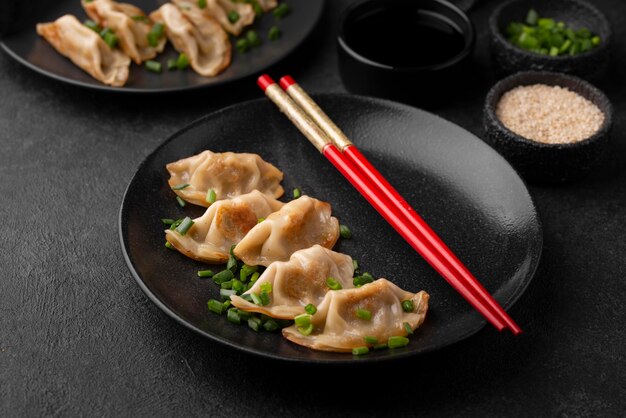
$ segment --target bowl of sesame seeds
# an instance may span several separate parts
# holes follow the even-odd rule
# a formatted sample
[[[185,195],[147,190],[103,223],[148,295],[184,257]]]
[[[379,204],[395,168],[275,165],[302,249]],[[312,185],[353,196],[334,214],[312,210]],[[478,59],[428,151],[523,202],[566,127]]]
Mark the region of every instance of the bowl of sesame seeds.
[[[605,94],[589,83],[577,77],[560,73],[531,71],[517,73],[501,80],[492,87],[486,98],[483,120],[487,141],[511,163],[526,180],[537,183],[562,183],[583,177],[596,163],[607,143],[612,122],[612,106]]]

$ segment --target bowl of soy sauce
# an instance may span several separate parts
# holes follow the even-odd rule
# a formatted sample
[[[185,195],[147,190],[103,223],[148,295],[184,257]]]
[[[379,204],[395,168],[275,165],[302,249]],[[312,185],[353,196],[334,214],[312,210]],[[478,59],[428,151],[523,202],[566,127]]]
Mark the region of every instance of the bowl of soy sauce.
[[[339,69],[341,77],[348,90],[357,93],[425,104],[441,102],[466,79],[470,71],[472,52],[475,42],[475,31],[472,23],[466,14],[450,2],[443,0],[365,0],[348,7],[341,15],[338,32]]]

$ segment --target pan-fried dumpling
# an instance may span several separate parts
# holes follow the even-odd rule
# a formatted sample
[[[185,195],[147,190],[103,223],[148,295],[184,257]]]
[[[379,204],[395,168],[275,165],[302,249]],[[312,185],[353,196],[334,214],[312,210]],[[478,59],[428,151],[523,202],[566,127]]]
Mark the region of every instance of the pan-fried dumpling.
[[[327,248],[332,248],[339,237],[339,223],[337,219],[331,216],[331,204],[307,196],[303,196],[286,204],[279,211],[272,214],[252,229],[234,249],[234,254],[248,265],[261,265],[268,266],[275,261],[286,261],[295,251],[318,244]]]
[[[206,199],[208,191],[213,190],[216,195],[216,200],[226,199],[247,193],[253,190],[258,190],[277,199],[285,192],[280,184],[283,178],[283,173],[273,165],[265,161],[258,154],[228,152],[222,153],[214,153],[208,150],[198,154],[166,165],[166,167],[170,174],[169,184],[180,197],[189,202],[202,206],[210,206]],[[185,184],[190,185],[179,191],[174,188]]]
[[[259,294],[264,283],[271,283],[270,304],[262,306],[251,303],[239,296],[231,296],[232,305],[247,311],[259,312],[275,318],[292,319],[296,316],[305,312],[304,307],[309,304],[317,305],[323,300],[326,293],[330,290],[327,284],[327,278],[331,277],[338,281],[344,288],[353,288],[353,277],[354,269],[351,256],[332,251],[319,245],[315,245],[312,247],[297,251],[291,255],[289,261],[283,262],[278,261],[271,264],[269,266],[246,294],[254,293]]]
[[[186,17],[179,8],[170,3],[166,3],[150,15],[151,19],[165,24],[166,35],[178,52],[185,53],[194,71],[203,76],[210,77],[216,76],[230,64],[231,58],[231,44],[226,33],[215,19],[202,13],[193,13],[193,11],[186,11]]]
[[[197,1],[191,0],[173,0],[173,3],[177,5],[185,15],[200,13],[207,15],[217,20],[222,27],[228,32],[236,36],[240,35],[245,26],[252,24],[255,18],[255,14],[251,4],[233,2],[230,0],[206,0],[206,8],[200,9]],[[235,11],[239,17],[234,23],[230,21],[228,15],[231,11]]]
[[[85,26],[72,15],[65,15],[50,23],[42,23],[37,25],[37,33],[43,37],[60,53],[68,58],[75,64],[96,79],[108,85],[115,86],[122,86],[126,83],[129,73],[130,59],[120,51],[110,48],[97,33]]]
[[[266,12],[276,7],[278,2],[276,1],[278,0],[257,0],[257,2],[265,12]]]
[[[259,218],[265,217],[281,208],[285,204],[258,191],[253,192],[228,200],[223,200],[215,203],[200,217],[194,220],[194,223],[184,236],[174,230],[166,230],[166,239],[181,253],[196,260],[208,263],[225,263],[228,259],[231,246],[240,241],[258,222]]]
[[[159,39],[157,45],[153,47],[149,45],[148,36],[153,25],[149,20],[142,10],[130,4],[118,3],[111,0],[97,0],[87,1],[83,0],[82,5],[88,16],[101,26],[109,28],[116,34],[119,40],[120,49],[136,63],[140,64],[144,61],[154,58],[159,53],[163,51],[166,41],[165,37]]]
[[[360,288],[346,289],[328,292],[322,302],[317,307],[317,312],[310,318],[314,330],[308,335],[303,335],[294,325],[283,329],[283,335],[293,342],[313,349],[325,351],[348,352],[354,348],[366,345],[364,340],[365,336],[375,337],[380,343],[384,343],[392,336],[406,336],[407,332],[403,325],[406,321],[413,330],[423,323],[428,307],[429,296],[424,290],[415,294],[403,290],[386,279],[379,279]],[[357,309],[363,309],[371,312],[371,320],[363,319],[356,315]],[[412,300],[414,308],[412,312],[404,312],[401,303],[405,300]]]

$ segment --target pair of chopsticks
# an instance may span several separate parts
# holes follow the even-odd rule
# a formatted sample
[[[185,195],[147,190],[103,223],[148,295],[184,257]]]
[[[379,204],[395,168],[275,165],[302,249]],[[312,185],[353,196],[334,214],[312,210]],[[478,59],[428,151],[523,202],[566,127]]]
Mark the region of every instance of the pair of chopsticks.
[[[281,77],[279,86],[267,75],[262,75],[256,82],[265,93],[304,135],[341,173],[401,236],[459,293],[499,331],[507,328],[517,336],[522,330],[428,225],[376,169],[301,87],[289,76]]]

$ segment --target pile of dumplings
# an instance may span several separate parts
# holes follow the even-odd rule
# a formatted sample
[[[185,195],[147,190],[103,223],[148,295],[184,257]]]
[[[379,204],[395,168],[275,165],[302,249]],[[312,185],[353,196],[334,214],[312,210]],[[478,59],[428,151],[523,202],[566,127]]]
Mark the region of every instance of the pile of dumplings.
[[[209,264],[226,263],[231,252],[248,266],[266,266],[265,270],[249,289],[240,295],[230,295],[232,305],[243,311],[260,313],[273,318],[291,320],[308,312],[305,307],[312,305],[317,309],[310,317],[310,329],[305,333],[295,324],[282,330],[283,336],[293,342],[316,350],[348,352],[363,346],[365,337],[385,343],[391,337],[405,337],[423,323],[428,307],[429,295],[425,292],[411,293],[382,278],[358,287],[353,280],[355,269],[351,256],[331,251],[340,236],[339,221],[333,216],[330,204],[305,195],[285,203],[277,200],[284,192],[281,184],[283,172],[256,154],[205,151],[197,155],[168,164],[166,168],[170,174],[169,185],[180,199],[208,208],[203,215],[193,220],[192,226],[182,234],[174,229],[165,230],[165,237],[169,245],[187,257]],[[257,295],[269,288],[269,300],[260,305],[247,296]],[[363,310],[372,314],[369,319],[355,313]],[[328,279],[332,277],[338,285],[329,287]]]
[[[202,76],[213,77],[225,70],[231,63],[232,47],[227,33],[238,36],[245,27],[253,23],[256,15],[252,4],[226,0],[173,0],[148,15],[134,5],[107,0],[82,0],[81,4],[87,15],[100,27],[111,30],[118,38],[119,48],[112,48],[94,31],[84,25],[73,15],[65,15],[50,23],[37,24],[37,33],[49,42],[56,50],[94,78],[107,85],[119,87],[124,86],[128,79],[131,60],[137,64],[153,59],[163,51],[168,39],[177,51],[185,54],[192,69]],[[154,42],[149,42],[149,34],[157,22],[165,27],[165,36]],[[265,13],[277,6],[277,0],[256,0]],[[239,18],[234,22],[229,21],[229,14],[235,12]]]

